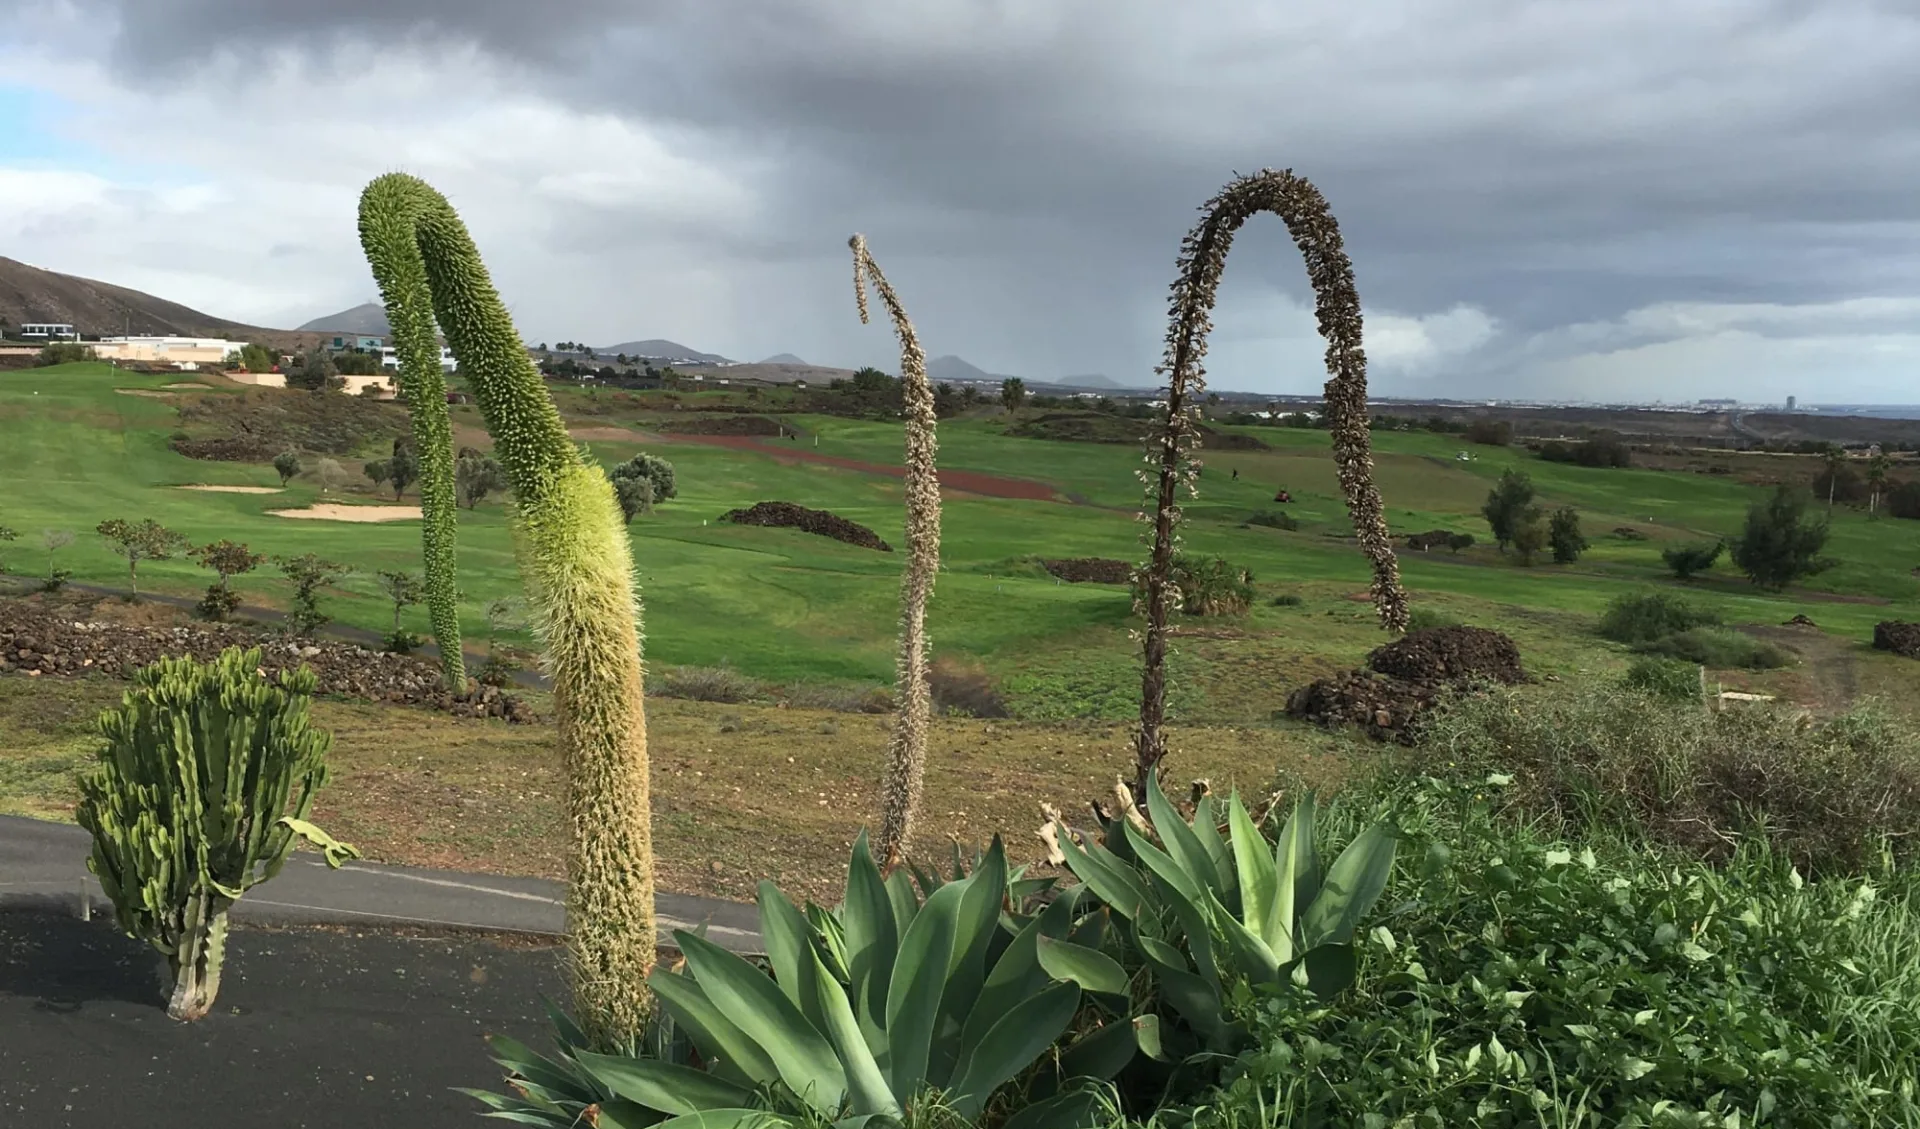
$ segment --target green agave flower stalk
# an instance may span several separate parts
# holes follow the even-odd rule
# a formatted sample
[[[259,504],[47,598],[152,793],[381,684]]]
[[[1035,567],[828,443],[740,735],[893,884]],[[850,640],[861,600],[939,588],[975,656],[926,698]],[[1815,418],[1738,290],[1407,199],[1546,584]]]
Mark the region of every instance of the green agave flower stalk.
[[[96,875],[124,931],[166,955],[173,980],[168,1016],[193,1021],[208,1015],[221,985],[230,908],[247,889],[279,874],[296,834],[323,848],[330,867],[358,855],[305,820],[316,792],[326,781],[330,733],[311,726],[308,710],[317,679],[305,667],[271,682],[259,672],[261,651],[230,648],[205,665],[190,658],[164,659],[138,671],[120,706],[102,713],[97,724],[102,741],[95,766],[80,776],[76,821],[94,836],[87,868]]]
[[[1170,300],[1170,325],[1163,362],[1156,371],[1168,379],[1166,415],[1150,443],[1147,461],[1157,467],[1157,476],[1147,476],[1152,510],[1152,552],[1144,572],[1145,633],[1142,703],[1136,750],[1135,796],[1144,794],[1148,778],[1165,755],[1165,670],[1169,614],[1178,598],[1170,579],[1178,542],[1179,492],[1194,494],[1198,463],[1191,454],[1199,446],[1196,414],[1205,394],[1204,367],[1211,313],[1233,236],[1252,215],[1266,211],[1282,218],[1302,256],[1315,294],[1319,333],[1327,340],[1325,398],[1338,476],[1361,548],[1373,567],[1372,595],[1385,629],[1404,632],[1409,614],[1378,491],[1372,479],[1361,312],[1351,265],[1336,222],[1318,188],[1290,171],[1265,170],[1235,179],[1202,207],[1203,218],[1184,238]]]
[[[889,746],[883,790],[883,814],[879,845],[888,872],[903,860],[921,798],[931,711],[927,666],[929,643],[925,628],[926,610],[939,566],[941,499],[936,463],[936,415],[923,352],[901,302],[868,250],[863,235],[856,234],[848,241],[853,253],[856,303],[862,323],[869,322],[865,283],[869,278],[891,316],[900,345],[905,427],[905,482],[907,558],[901,588],[901,618],[897,667],[898,715]]]
[[[608,478],[573,442],[514,328],[464,224],[442,195],[417,178],[393,173],[372,181],[360,201],[360,235],[393,324],[417,336],[435,314],[468,380],[514,494],[516,545],[533,621],[553,685],[568,794],[568,918],[574,1005],[597,1046],[626,1046],[643,1031],[650,1005],[645,982],[656,958],[648,751],[642,690],[640,607],[627,533]],[[416,418],[432,415],[431,435],[447,435],[445,397],[428,395],[410,404]]]
[[[387,297],[389,324],[399,365],[398,382],[408,408],[418,463],[417,475],[422,515],[423,571],[429,617],[440,653],[443,678],[449,690],[462,694],[467,688],[458,605],[456,532],[457,500],[450,418],[446,408],[446,389],[433,303],[425,267],[395,272],[392,281],[400,300]]]

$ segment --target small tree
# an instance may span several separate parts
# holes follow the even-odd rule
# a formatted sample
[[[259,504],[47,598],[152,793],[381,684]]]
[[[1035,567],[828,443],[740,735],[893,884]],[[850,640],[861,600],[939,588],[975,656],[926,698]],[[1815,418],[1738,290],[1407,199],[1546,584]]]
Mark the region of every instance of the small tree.
[[[1570,506],[1562,506],[1552,514],[1548,534],[1548,539],[1554,561],[1562,564],[1574,562],[1590,546],[1580,527],[1580,519],[1577,510]]]
[[[1473,535],[1465,533],[1449,533],[1447,540],[1447,545],[1451,552],[1456,554],[1464,549],[1470,548],[1476,541]]]
[[[490,602],[485,609],[488,632],[487,637],[487,650],[484,664],[478,680],[483,685],[501,687],[509,684],[517,666],[498,653],[496,647],[496,637],[500,628],[517,619],[521,611],[521,602],[510,598],[501,598]]]
[[[99,524],[95,530],[108,541],[110,548],[129,561],[130,601],[138,601],[137,566],[140,560],[167,560],[187,545],[186,538],[151,519],[146,519],[137,524],[121,519],[110,519]]]
[[[1475,444],[1504,447],[1511,445],[1513,436],[1513,424],[1505,420],[1481,419],[1471,422],[1465,429],[1464,436],[1470,442]]]
[[[76,342],[55,342],[44,346],[36,358],[35,365],[41,367],[97,360],[97,353],[92,347]]]
[[[489,494],[506,489],[507,483],[503,469],[493,457],[469,449],[462,452],[455,465],[455,485],[458,498],[471,511]]]
[[[1870,457],[1865,475],[1869,488],[1869,515],[1877,512],[1878,502],[1885,489],[1892,461],[1883,453],[1876,452]]]
[[[204,617],[217,622],[225,620],[239,604],[239,595],[231,590],[230,581],[233,576],[253,570],[267,559],[265,555],[251,552],[246,545],[226,539],[190,550],[190,556],[203,566],[216,572],[219,578],[216,584],[210,586],[195,610]]]
[[[649,512],[652,505],[666,501],[676,496],[677,490],[676,476],[672,464],[663,458],[642,453],[613,469],[611,476],[617,495],[621,500],[622,511],[629,523],[636,513]],[[651,485],[651,495],[643,495],[638,486],[621,487],[622,480],[631,481],[644,480]]]
[[[349,472],[335,459],[323,457],[317,460],[314,472],[315,476],[321,483],[323,494],[341,489],[349,479]]]
[[[1724,541],[1718,541],[1711,545],[1697,545],[1669,548],[1662,551],[1662,559],[1679,580],[1688,580],[1696,574],[1711,569],[1725,548]]]
[[[325,348],[317,346],[306,351],[286,377],[288,387],[317,391],[344,386],[332,357]]]
[[[403,437],[394,441],[392,457],[386,461],[386,482],[394,488],[396,501],[400,500],[406,488],[418,479],[420,470],[419,462],[411,445]]]
[[[1542,520],[1537,510],[1530,510],[1524,519],[1512,529],[1511,542],[1522,566],[1532,566],[1536,555],[1548,546],[1550,537],[1548,527]]]
[[[377,486],[386,484],[390,474],[390,460],[373,460],[366,462],[363,466],[363,474]]]
[[[16,539],[17,535],[16,531],[4,525],[0,525],[0,542],[12,541]],[[4,574],[6,570],[4,564],[0,562],[0,574]]]
[[[1812,521],[1806,514],[1808,499],[1805,494],[1785,485],[1776,488],[1768,500],[1750,506],[1743,532],[1733,540],[1730,556],[1756,586],[1778,591],[1798,579],[1826,570],[1838,562],[1818,557],[1830,533],[1827,520]]]
[[[302,467],[298,453],[292,450],[286,450],[275,457],[272,464],[284,488],[292,479],[300,474]]]
[[[1010,412],[1016,411],[1027,401],[1027,390],[1023,379],[1016,377],[1003,380],[1000,392],[1001,403]]]
[[[613,487],[626,524],[630,525],[635,516],[652,512],[654,497],[654,487],[652,481],[643,477],[623,477],[613,479]]]
[[[418,637],[402,630],[401,620],[405,608],[423,603],[426,594],[424,584],[417,574],[404,571],[381,571],[377,573],[381,587],[394,603],[393,630],[386,642],[389,651],[400,654],[410,653],[420,642]]]
[[[43,543],[48,553],[48,572],[43,584],[43,590],[50,593],[58,591],[71,575],[71,570],[56,568],[56,555],[59,550],[71,544],[76,536],[71,530],[55,529],[43,530]]]
[[[1847,468],[1847,457],[1844,449],[1837,445],[1829,445],[1822,454],[1826,481],[1827,504],[1830,516],[1833,510],[1838,484],[1842,471]]]
[[[319,611],[317,602],[320,589],[334,582],[351,571],[349,566],[308,553],[297,557],[289,556],[274,557],[274,564],[294,585],[292,607],[284,619],[287,633],[298,638],[310,638],[331,619]]]
[[[270,373],[275,366],[274,353],[263,345],[256,343],[250,343],[245,345],[237,352],[237,356],[230,356],[229,361],[237,359],[240,366],[250,373]]]
[[[1529,474],[1510,469],[1505,471],[1483,505],[1482,514],[1488,522],[1497,545],[1502,553],[1513,542],[1516,529],[1521,525],[1537,519],[1541,511],[1533,503],[1535,493]]]

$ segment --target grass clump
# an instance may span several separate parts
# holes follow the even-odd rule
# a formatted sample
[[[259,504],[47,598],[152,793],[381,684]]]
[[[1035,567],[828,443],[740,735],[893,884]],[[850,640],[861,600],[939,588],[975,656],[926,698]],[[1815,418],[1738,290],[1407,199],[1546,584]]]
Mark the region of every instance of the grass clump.
[[[1322,1125],[1393,1126],[1913,1125],[1920,1120],[1912,1064],[1920,1054],[1920,881],[1913,870],[1880,869],[1873,878],[1806,879],[1761,840],[1744,840],[1722,866],[1609,835],[1566,841],[1549,828],[1498,818],[1497,782],[1400,782],[1338,805],[1346,823],[1390,813],[1412,839],[1361,950],[1356,986],[1328,1002],[1285,991],[1241,997],[1236,1010],[1256,1041],[1205,1105],[1175,1119],[1194,1129]]]
[[[1625,687],[1668,701],[1700,701],[1702,694],[1701,669],[1699,664],[1650,655],[1635,660],[1621,680]]]
[[[1463,625],[1463,621],[1449,613],[1425,606],[1416,606],[1410,610],[1407,629],[1409,633],[1422,630]]]
[[[1654,592],[1635,595],[1622,594],[1612,601],[1601,618],[1598,629],[1600,635],[1616,642],[1631,644],[1645,644],[1698,627],[1719,625],[1720,619],[1716,613],[1695,607],[1679,596],[1667,593]]]
[[[1285,593],[1274,597],[1272,602],[1274,606],[1283,607],[1299,607],[1305,605],[1305,599],[1301,595],[1293,593]]]
[[[1260,527],[1275,528],[1288,531],[1297,531],[1300,526],[1298,519],[1283,511],[1259,511],[1249,516],[1243,523],[1243,527]]]
[[[1712,712],[1639,690],[1597,685],[1541,695],[1517,690],[1452,703],[1430,718],[1422,746],[1412,754],[1424,770],[1475,780],[1492,773],[1513,775],[1510,806],[1559,833],[1615,829],[1715,858],[1725,858],[1744,832],[1757,831],[1795,863],[1822,872],[1863,873],[1885,847],[1904,860],[1917,854],[1913,828],[1920,825],[1920,733],[1870,706],[1820,721],[1768,704]]]
[[[1649,654],[1660,655],[1719,670],[1743,669],[1762,670],[1783,668],[1793,662],[1791,654],[1782,647],[1729,629],[1705,627],[1696,627],[1642,645],[1640,649]]]
[[[724,704],[741,704],[764,696],[767,690],[762,683],[729,667],[676,666],[665,669],[648,688],[649,693],[667,697]]]

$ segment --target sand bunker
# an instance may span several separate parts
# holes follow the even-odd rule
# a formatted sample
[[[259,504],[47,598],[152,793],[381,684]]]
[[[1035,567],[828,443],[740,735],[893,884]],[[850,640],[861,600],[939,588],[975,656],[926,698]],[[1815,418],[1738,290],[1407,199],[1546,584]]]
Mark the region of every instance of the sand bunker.
[[[247,494],[269,494],[282,492],[282,488],[258,486],[232,485],[188,484],[179,486],[178,488],[196,491]]]
[[[151,398],[163,398],[168,399],[176,397],[179,393],[156,389],[130,388],[117,388],[113,390],[119,394]]]
[[[207,391],[211,390],[208,385],[200,382],[175,382],[163,386],[168,389],[183,389]]]
[[[297,509],[266,510],[269,515],[289,518],[330,520],[359,523],[397,521],[417,519],[421,518],[421,509],[417,506],[393,505],[352,505],[324,503]]]
[[[568,435],[575,439],[585,441],[597,441],[636,442],[641,439],[640,434],[628,428],[613,426],[589,426],[571,428]]]

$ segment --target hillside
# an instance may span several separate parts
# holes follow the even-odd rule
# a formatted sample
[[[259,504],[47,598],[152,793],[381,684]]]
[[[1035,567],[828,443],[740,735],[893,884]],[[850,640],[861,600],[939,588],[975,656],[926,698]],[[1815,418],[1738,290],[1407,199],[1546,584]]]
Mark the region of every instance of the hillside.
[[[605,357],[624,353],[629,356],[653,359],[700,361],[713,364],[728,363],[729,358],[716,354],[702,352],[669,340],[661,339],[647,339],[623,342],[593,349],[597,355]]]
[[[325,332],[388,337],[391,333],[391,328],[386,316],[384,306],[377,302],[369,301],[349,309],[310,320],[297,328],[299,332]]]
[[[0,256],[0,321],[11,327],[28,322],[71,323],[82,334],[142,334],[204,337],[247,336],[258,328],[216,317],[130,288],[44,269]]]

